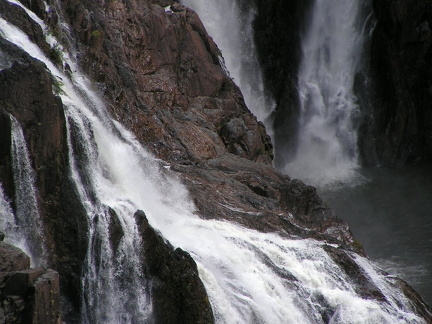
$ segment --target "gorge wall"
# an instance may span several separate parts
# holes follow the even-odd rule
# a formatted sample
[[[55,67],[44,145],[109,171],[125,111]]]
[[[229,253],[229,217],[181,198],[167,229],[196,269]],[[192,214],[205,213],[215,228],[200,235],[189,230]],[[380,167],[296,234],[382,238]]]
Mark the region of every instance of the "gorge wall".
[[[325,243],[328,255],[354,284],[359,296],[379,302],[385,298],[371,278],[365,275],[351,257],[351,253],[363,254],[361,246],[353,237],[348,227],[318,197],[314,188],[276,172],[271,165],[273,156],[272,145],[263,125],[248,110],[239,89],[224,71],[218,47],[207,34],[197,14],[180,4],[167,1],[91,1],[48,1],[48,12],[43,1],[22,1],[23,5],[47,24],[51,33],[57,36],[68,50],[75,51],[80,68],[91,78],[93,87],[102,96],[113,118],[122,124],[161,161],[161,169],[168,167],[186,186],[200,218],[226,220],[263,233],[275,232],[283,238],[312,239]],[[74,125],[68,133],[64,104],[59,96],[63,86],[47,69],[45,64],[35,59],[2,36],[0,42],[2,56],[0,78],[0,182],[13,210],[17,211],[16,186],[13,177],[11,133],[11,115],[21,124],[36,178],[37,198],[42,222],[47,265],[60,273],[61,290],[65,299],[62,317],[71,323],[79,322],[82,309],[82,275],[88,246],[99,242],[88,242],[89,223],[83,202],[74,186],[69,168],[68,134],[80,165],[86,163],[83,145],[74,134]],[[154,312],[152,320],[157,323],[212,323],[215,319],[193,258],[180,248],[176,249],[149,225],[144,213],[139,211],[134,215],[144,243],[141,260],[149,286]],[[299,55],[298,46],[282,46],[280,53],[264,65],[270,89],[278,99],[282,119],[289,118],[283,107],[291,107],[298,99],[293,91],[296,65]],[[58,48],[47,44],[41,27],[18,5],[0,0],[0,10],[2,17],[18,27],[69,75],[77,72],[64,62]],[[279,19],[268,25],[269,17],[259,16],[256,26],[269,26],[274,29],[257,37],[260,43],[270,42],[269,49],[292,38],[298,43],[300,34],[280,35],[278,22],[291,31],[299,17],[287,25]],[[410,300],[416,313],[427,320],[432,320],[428,308],[404,282],[395,280],[393,284]],[[116,250],[125,234],[116,211],[109,209],[111,247]],[[265,8],[268,15],[288,12],[296,17],[305,15],[306,5],[293,8],[284,4],[284,11],[277,11],[277,2]],[[290,274],[276,268],[277,273],[288,282],[298,282]],[[290,82],[282,84],[271,78],[275,71]],[[332,310],[323,310],[318,316],[324,321],[330,319]],[[294,57],[288,66],[280,57]],[[96,223],[104,215],[94,215],[92,222]],[[272,40],[268,35],[278,35],[281,39]],[[264,263],[271,264],[263,255]],[[65,28],[64,21],[71,27]]]
[[[363,153],[366,164],[373,164],[380,163],[390,165],[401,165],[431,160],[431,131],[430,119],[432,115],[431,98],[431,84],[432,80],[431,59],[431,5],[429,1],[400,1],[394,2],[388,1],[374,0],[373,7],[377,22],[372,36],[370,51],[370,64],[369,68],[372,106],[371,114],[365,119],[360,136],[364,136]],[[373,138],[375,154],[366,153],[371,146],[371,138]]]

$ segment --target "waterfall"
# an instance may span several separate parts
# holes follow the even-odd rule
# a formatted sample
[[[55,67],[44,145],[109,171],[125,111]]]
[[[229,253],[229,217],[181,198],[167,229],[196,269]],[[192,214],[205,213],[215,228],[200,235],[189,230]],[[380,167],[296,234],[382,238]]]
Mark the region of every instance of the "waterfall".
[[[298,141],[297,151],[292,161],[285,166],[283,171],[294,177],[319,187],[340,182],[348,182],[356,177],[356,170],[358,166],[357,155],[357,131],[356,118],[359,112],[358,101],[353,91],[354,78],[360,67],[360,61],[364,41],[362,17],[363,2],[355,0],[315,0],[310,19],[309,29],[302,42],[303,56],[299,70],[298,81],[298,86],[300,98],[300,109]]]
[[[247,106],[252,113],[257,117],[258,121],[263,122],[269,135],[273,138],[273,130],[271,114],[275,108],[275,104],[272,99],[264,90],[264,86],[254,40],[253,21],[256,15],[253,5],[249,4],[240,9],[241,1],[237,0],[182,0],[181,2],[197,12],[207,31],[214,40],[222,52],[223,58],[222,63],[226,65],[227,72],[242,91]]]
[[[31,258],[32,266],[42,266],[45,262],[45,255],[41,223],[36,195],[35,182],[35,175],[32,168],[29,155],[21,126],[13,116],[10,116],[11,120],[11,141],[12,145],[11,154],[13,175],[15,190],[15,213],[12,222],[12,217],[7,217],[9,220],[6,226],[7,235],[11,237],[12,242],[23,249]],[[9,214],[7,207],[4,211]],[[6,200],[2,199],[4,206]]]
[[[24,33],[0,17],[0,34],[34,57],[44,62],[53,76],[63,84],[61,95],[67,119],[70,172],[88,215],[89,246],[83,276],[83,308],[82,323],[142,323],[151,320],[151,302],[148,295],[148,288],[140,270],[140,261],[138,255],[139,238],[133,215],[138,208],[145,211],[152,226],[174,245],[188,251],[197,263],[200,275],[208,292],[217,323],[348,323],[424,323],[414,312],[409,301],[393,287],[391,278],[377,270],[367,261],[354,254],[350,255],[385,296],[384,300],[362,299],[348,277],[325,251],[326,243],[310,239],[304,240],[250,230],[226,221],[204,220],[195,215],[195,209],[186,189],[166,165],[154,157],[120,124],[112,120],[106,110],[103,102],[91,88],[90,83],[79,70],[69,54],[64,55],[73,72],[70,78],[61,72]],[[113,216],[117,218],[124,234],[116,247],[111,246],[109,238],[109,223]],[[75,149],[78,144],[84,153],[78,155]],[[397,303],[386,302],[395,299],[397,295]]]

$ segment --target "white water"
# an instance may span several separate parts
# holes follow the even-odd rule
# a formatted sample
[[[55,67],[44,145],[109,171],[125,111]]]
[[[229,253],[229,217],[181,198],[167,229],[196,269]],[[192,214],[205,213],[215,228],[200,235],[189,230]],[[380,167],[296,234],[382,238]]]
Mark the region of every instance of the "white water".
[[[298,148],[294,158],[283,170],[290,175],[320,187],[339,182],[348,182],[357,176],[356,170],[358,166],[357,155],[357,134],[355,118],[358,113],[358,103],[353,91],[354,76],[358,71],[363,45],[364,36],[362,32],[361,14],[362,2],[357,0],[315,0],[308,31],[302,42],[303,58],[299,69],[298,84],[301,104],[300,111],[298,142]]]
[[[271,114],[275,108],[275,104],[271,98],[264,93],[264,87],[260,67],[254,42],[253,23],[256,13],[252,6],[247,7],[247,12],[241,12],[236,0],[182,0],[181,2],[198,13],[207,31],[221,50],[228,73],[240,88],[245,99],[246,104],[250,111],[256,116],[258,120],[263,122],[269,135],[273,138],[273,131]]]
[[[15,190],[15,208],[14,221],[6,225],[7,236],[11,235],[11,239],[31,257],[32,266],[42,266],[45,262],[45,255],[43,237],[41,230],[42,227],[39,213],[35,187],[35,175],[32,168],[29,155],[21,126],[15,118],[11,116],[11,130],[12,128],[11,139],[12,147],[11,152],[12,166]]]
[[[322,248],[323,243],[312,240],[299,240],[283,238],[275,234],[259,233],[227,222],[202,220],[195,216],[194,209],[186,190],[175,177],[171,174],[137,142],[131,134],[108,116],[103,103],[91,89],[84,75],[74,73],[70,80],[56,68],[24,34],[0,18],[0,33],[33,56],[45,62],[52,74],[64,84],[62,98],[65,105],[68,123],[71,173],[88,213],[90,246],[87,256],[83,282],[83,323],[124,323],[145,322],[151,313],[146,284],[141,277],[136,247],[140,246],[133,215],[138,208],[145,211],[151,224],[160,231],[172,244],[188,251],[197,262],[200,274],[211,300],[217,323],[324,323],[320,311],[329,310],[334,314],[330,323],[424,323],[412,313],[409,303],[392,288],[385,277],[372,268],[365,259],[365,270],[384,292],[398,297],[398,304],[361,299],[355,292],[350,282]],[[107,205],[117,212],[125,234],[118,250],[114,251],[109,246],[107,228],[108,224]],[[73,153],[74,141],[86,149],[84,156],[79,159]],[[68,62],[74,72],[76,67],[72,62]],[[292,276],[295,280],[285,279]]]

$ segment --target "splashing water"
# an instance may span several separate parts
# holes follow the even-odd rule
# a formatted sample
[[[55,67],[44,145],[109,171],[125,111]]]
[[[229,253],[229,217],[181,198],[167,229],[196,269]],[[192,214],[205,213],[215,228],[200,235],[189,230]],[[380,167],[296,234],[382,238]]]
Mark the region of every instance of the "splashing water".
[[[364,37],[362,33],[362,2],[355,0],[316,0],[312,12],[309,29],[302,43],[303,57],[299,70],[298,83],[301,104],[299,122],[298,149],[292,161],[285,166],[284,171],[294,177],[320,187],[339,182],[346,182],[356,178],[358,165],[357,158],[357,132],[355,118],[358,113],[358,103],[353,91],[354,75],[358,72]]]
[[[133,135],[108,116],[103,103],[91,89],[85,76],[76,72],[69,78],[62,74],[23,33],[0,18],[0,33],[34,57],[44,62],[55,77],[63,82],[61,98],[64,104],[67,118],[70,167],[71,173],[88,214],[89,242],[83,281],[83,323],[129,323],[144,322],[151,317],[151,306],[146,283],[142,277],[137,247],[140,239],[132,216],[137,209],[143,209],[154,227],[175,246],[179,246],[189,252],[197,262],[200,274],[209,295],[217,323],[325,323],[323,313],[329,313],[331,323],[346,323],[347,318],[353,323],[424,323],[415,315],[409,302],[397,293],[384,276],[378,272],[365,259],[363,268],[384,294],[397,296],[398,303],[388,303],[371,299],[366,301],[356,294],[351,282],[325,251],[321,242],[283,238],[275,234],[257,232],[223,221],[198,219],[194,213],[194,208],[183,185],[137,142]],[[109,237],[109,223],[111,217],[118,217],[124,234],[117,248],[111,247]],[[74,147],[78,142],[84,149],[83,155],[74,154]],[[74,71],[78,71],[74,62],[67,61]]]
[[[29,253],[30,249],[28,248],[26,239],[20,234],[15,221],[15,216],[11,207],[11,203],[5,194],[3,187],[0,182],[0,229],[5,232],[6,236],[5,241],[16,246]]]

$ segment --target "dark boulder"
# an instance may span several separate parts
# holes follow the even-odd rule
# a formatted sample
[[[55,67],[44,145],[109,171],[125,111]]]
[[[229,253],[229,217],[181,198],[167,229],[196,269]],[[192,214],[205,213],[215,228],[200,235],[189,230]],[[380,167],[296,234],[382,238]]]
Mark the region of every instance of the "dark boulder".
[[[61,323],[60,312],[60,282],[58,273],[50,269],[36,268],[38,269],[30,269],[30,258],[21,250],[11,245],[4,242],[0,242],[0,319],[1,323],[17,323],[28,324],[33,323],[56,324]]]
[[[11,245],[5,242],[0,242],[0,272],[8,272],[19,271],[27,269],[30,267],[30,259],[22,250]]]
[[[154,229],[149,224],[144,212],[136,211],[135,217],[142,239],[143,263],[144,271],[148,273],[151,281],[151,293],[154,312],[154,316],[156,323],[174,323],[183,324],[196,323],[206,324],[214,323],[213,312],[203,284],[200,280],[196,264],[192,257],[186,252],[179,248],[174,249],[172,245],[168,242]]]

